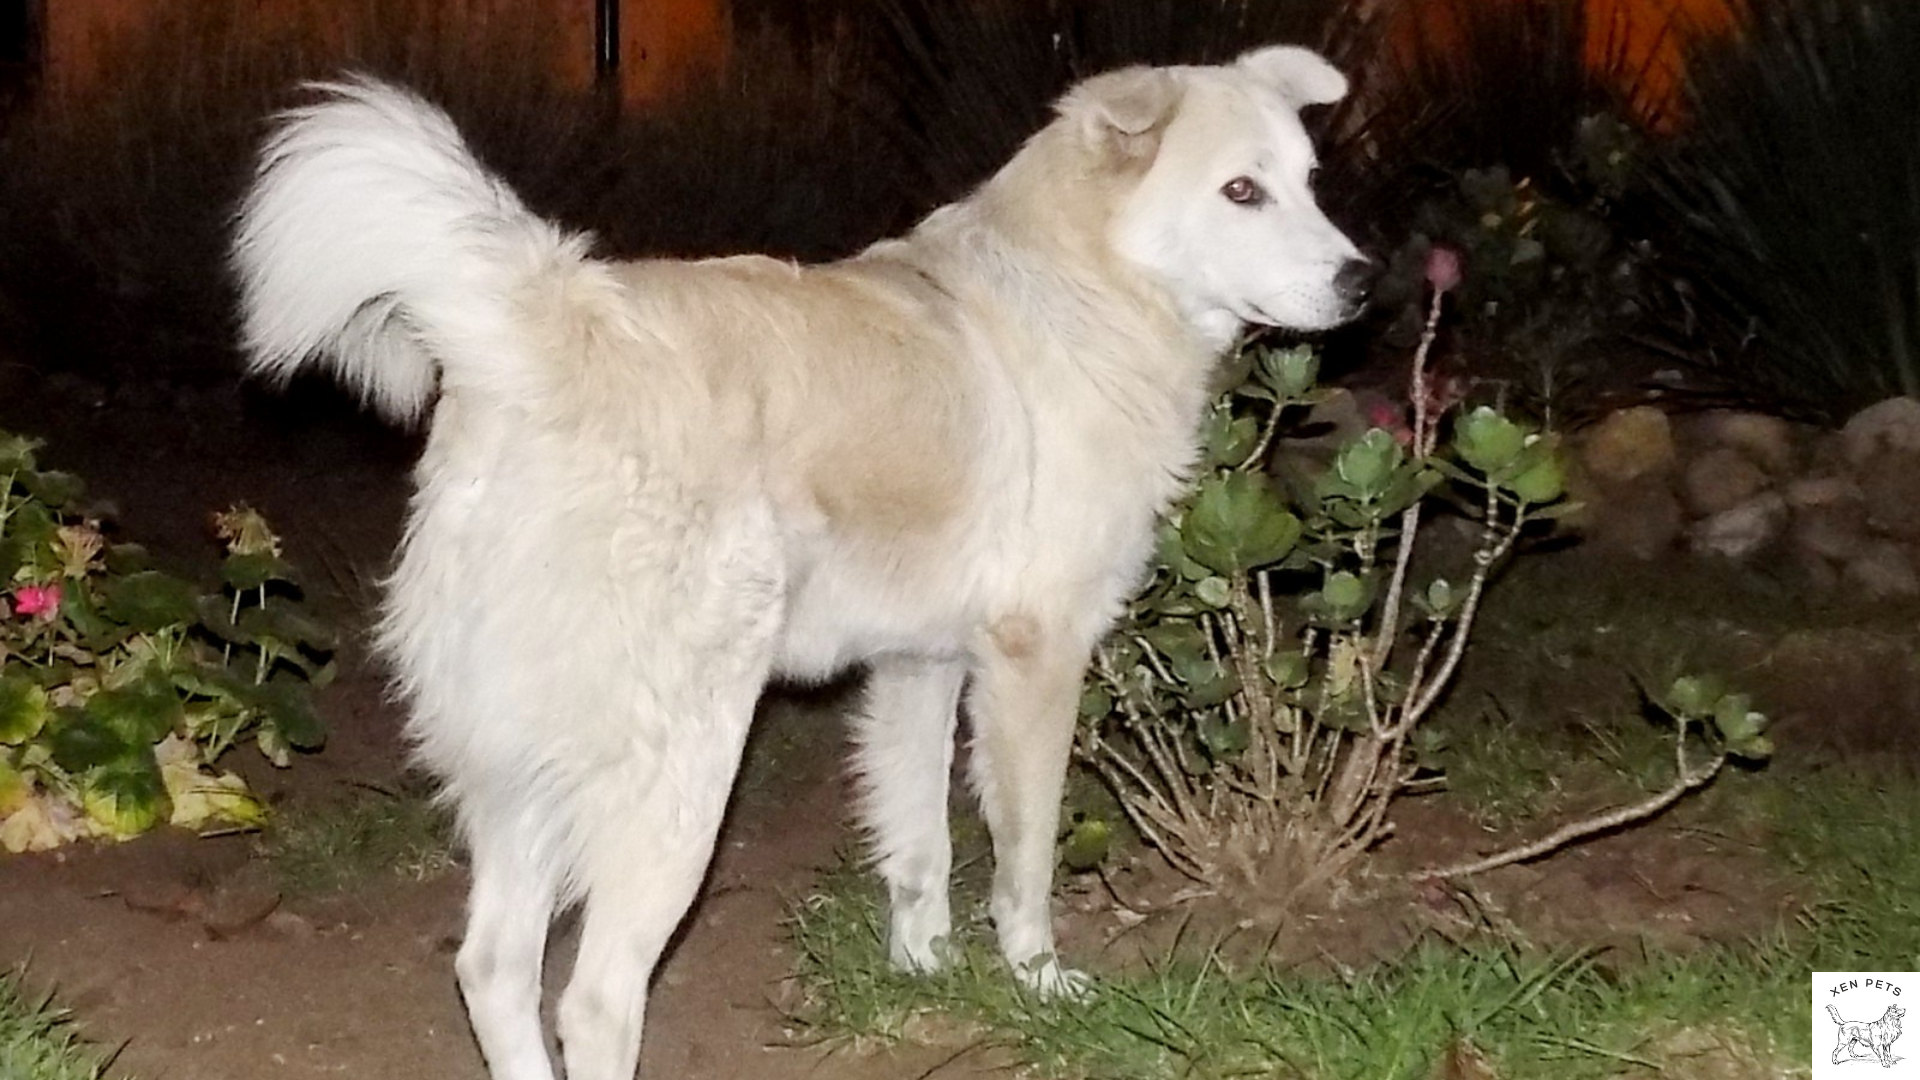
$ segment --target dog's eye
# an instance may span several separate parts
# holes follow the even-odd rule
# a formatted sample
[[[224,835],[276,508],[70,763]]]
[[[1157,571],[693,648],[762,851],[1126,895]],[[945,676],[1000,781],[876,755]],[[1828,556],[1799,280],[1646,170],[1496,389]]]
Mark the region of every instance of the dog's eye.
[[[1221,192],[1230,202],[1245,206],[1257,206],[1267,201],[1267,194],[1257,182],[1246,176],[1239,176],[1229,181],[1222,187]]]

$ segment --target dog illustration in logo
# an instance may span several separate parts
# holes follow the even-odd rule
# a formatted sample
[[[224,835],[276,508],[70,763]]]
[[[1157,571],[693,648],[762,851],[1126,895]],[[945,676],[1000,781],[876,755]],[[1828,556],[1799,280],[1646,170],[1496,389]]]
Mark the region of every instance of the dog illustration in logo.
[[[1890,1067],[1902,1059],[1893,1055],[1891,1046],[1902,1034],[1902,1019],[1906,1010],[1898,1005],[1890,1005],[1880,1019],[1870,1022],[1845,1020],[1834,1005],[1828,1004],[1828,1012],[1838,1027],[1837,1043],[1832,1053],[1831,1062],[1836,1064],[1849,1060],[1872,1058],[1884,1067]]]

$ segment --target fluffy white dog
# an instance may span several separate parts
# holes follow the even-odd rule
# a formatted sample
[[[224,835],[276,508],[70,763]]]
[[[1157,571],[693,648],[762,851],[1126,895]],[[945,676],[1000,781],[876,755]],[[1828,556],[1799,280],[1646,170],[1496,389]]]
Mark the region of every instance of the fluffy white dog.
[[[1312,52],[1275,46],[1223,66],[1122,70],[1080,83],[1010,163],[972,195],[844,262],[806,268],[764,258],[615,262],[590,257],[588,240],[538,218],[475,161],[446,115],[405,91],[364,79],[320,87],[320,102],[287,115],[268,143],[234,245],[253,369],[274,377],[320,363],[400,420],[432,417],[380,638],[408,702],[418,758],[441,779],[473,858],[469,926],[455,965],[476,1035],[496,1080],[552,1080],[539,1014],[543,944],[559,907],[584,903],[582,946],[557,1013],[568,1078],[631,1080],[652,970],[703,879],[757,698],[772,675],[816,678],[862,662],[872,669],[858,728],[861,813],[891,898],[891,958],[906,968],[938,966],[949,925],[948,783],[960,700],[970,716],[972,779],[995,843],[991,915],[1017,977],[1044,993],[1079,984],[1055,959],[1049,900],[1059,809],[1085,663],[1143,572],[1155,516],[1176,496],[1192,463],[1212,365],[1246,324],[1325,329],[1355,314],[1368,265],[1313,200],[1314,151],[1296,110],[1342,98],[1347,80]]]

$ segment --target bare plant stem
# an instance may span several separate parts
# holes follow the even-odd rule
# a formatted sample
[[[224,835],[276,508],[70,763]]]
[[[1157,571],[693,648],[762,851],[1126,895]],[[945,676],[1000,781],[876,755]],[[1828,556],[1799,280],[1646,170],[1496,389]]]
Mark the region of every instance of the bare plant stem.
[[[1416,880],[1443,880],[1482,873],[1504,866],[1537,858],[1585,838],[1655,816],[1671,806],[1687,793],[1704,785],[1714,778],[1729,758],[1725,751],[1719,751],[1703,766],[1691,768],[1687,764],[1685,746],[1688,723],[1682,716],[1676,737],[1677,778],[1666,789],[1640,801],[1608,811],[1594,814],[1568,824],[1532,842],[1514,845],[1479,859],[1413,874]]]

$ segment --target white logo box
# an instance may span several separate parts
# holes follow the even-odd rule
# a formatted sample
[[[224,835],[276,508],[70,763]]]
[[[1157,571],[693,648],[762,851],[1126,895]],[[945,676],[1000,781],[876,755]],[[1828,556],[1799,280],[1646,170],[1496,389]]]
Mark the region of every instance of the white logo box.
[[[1920,972],[1813,972],[1811,978],[1812,1080],[1865,1080],[1868,1076],[1887,1080],[1920,1080],[1920,1014],[1913,1013],[1913,1005],[1920,1000]]]

